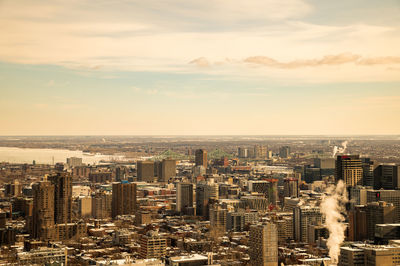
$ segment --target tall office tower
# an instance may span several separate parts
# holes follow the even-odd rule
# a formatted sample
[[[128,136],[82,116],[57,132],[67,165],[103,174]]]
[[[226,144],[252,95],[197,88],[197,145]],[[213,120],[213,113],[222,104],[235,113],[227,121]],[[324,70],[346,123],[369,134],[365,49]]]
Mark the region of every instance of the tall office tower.
[[[13,182],[7,183],[5,185],[5,196],[10,197],[17,197],[21,195],[22,195],[22,185],[16,178]]]
[[[33,195],[33,211],[32,230],[31,234],[32,238],[44,240],[50,240],[54,238],[54,215],[55,211],[54,206],[54,186],[50,181],[45,180],[34,184],[32,187]]]
[[[292,197],[297,198],[299,195],[299,188],[298,179],[294,178],[285,178],[284,181],[284,197]]]
[[[374,162],[369,158],[361,158],[363,171],[363,186],[367,186],[372,187],[374,186],[374,167],[375,169]]]
[[[66,162],[69,168],[78,167],[76,166],[81,166],[83,165],[82,158],[75,157],[71,157],[66,159]]]
[[[239,147],[238,150],[238,157],[241,158],[247,158],[249,157],[249,153],[247,148]]]
[[[165,236],[162,236],[157,233],[159,232],[154,231],[150,231],[145,235],[141,235],[140,239],[139,240],[140,247],[139,254],[140,258],[144,259],[157,258],[161,258],[166,256],[166,254],[167,240]]]
[[[202,216],[206,219],[210,218],[209,217],[209,205],[210,201],[217,200],[218,200],[218,193],[219,189],[218,184],[214,183],[210,184],[206,183],[198,183],[196,187],[196,215],[198,216]]]
[[[167,182],[172,178],[176,176],[176,161],[172,159],[163,159],[161,163],[160,172],[159,170],[158,179],[161,182]]]
[[[128,181],[123,181],[119,183],[113,183],[112,188],[112,218],[113,218],[119,215],[135,214],[136,208],[136,184],[127,182]]]
[[[314,161],[314,168],[316,168],[320,169],[320,174],[322,177],[325,176],[330,176],[335,174],[335,159],[333,158],[315,158]]]
[[[363,241],[367,239],[368,238],[367,231],[367,224],[366,207],[363,205],[358,205],[353,208],[353,209],[349,211],[349,240],[352,241]]]
[[[308,242],[308,233],[309,225],[320,225],[324,223],[324,218],[318,207],[302,206],[297,206],[294,210],[294,236],[296,241],[303,242]]]
[[[395,223],[395,207],[392,203],[388,203],[381,201],[379,202],[372,202],[367,204],[366,207],[367,232],[368,238],[368,239],[373,240],[375,236],[375,224]]]
[[[288,158],[290,156],[291,150],[289,146],[282,146],[281,148],[280,146],[279,153],[279,157],[282,158]]]
[[[59,224],[64,223],[68,223],[72,221],[72,178],[70,174],[66,173],[58,173],[55,175],[49,176],[48,179],[54,186],[54,199],[55,223]]]
[[[177,212],[187,215],[194,215],[193,200],[193,184],[187,183],[178,183],[177,185],[176,204],[176,208]]]
[[[228,211],[227,209],[218,204],[215,204],[210,206],[209,214],[210,216],[210,226],[215,229],[219,232],[225,232],[226,228],[227,213]]]
[[[392,203],[395,207],[395,222],[398,223],[400,222],[400,190],[374,190],[370,191],[367,191],[367,203],[380,201],[384,201],[388,203]]]
[[[264,224],[253,225],[250,227],[249,246],[250,264],[253,266],[278,266],[278,237],[277,228],[276,224],[268,223]]]
[[[109,218],[111,217],[112,201],[112,194],[110,193],[100,192],[102,193],[96,193],[92,198],[92,214],[93,218],[98,219],[104,219]]]
[[[391,164],[381,164],[376,167],[376,168],[373,173],[375,182],[374,188],[377,189],[381,189],[381,188],[389,190],[392,189],[400,189],[400,167],[399,165]]]
[[[203,166],[206,170],[207,168],[207,151],[203,149],[199,149],[195,151],[195,166]]]
[[[338,155],[336,162],[335,174],[336,180],[343,180],[347,186],[354,186],[363,184],[363,173],[362,162],[358,155]]]
[[[254,148],[254,157],[260,159],[266,159],[268,156],[268,150],[267,146],[261,145],[255,145]]]
[[[268,199],[269,204],[277,205],[278,197],[278,180],[276,179],[266,179],[264,180],[252,180],[248,182],[248,187],[250,192],[255,192],[262,193],[264,194],[266,199]]]
[[[154,167],[155,169],[154,162],[152,161],[137,161],[137,179],[138,181],[153,182],[154,180]]]

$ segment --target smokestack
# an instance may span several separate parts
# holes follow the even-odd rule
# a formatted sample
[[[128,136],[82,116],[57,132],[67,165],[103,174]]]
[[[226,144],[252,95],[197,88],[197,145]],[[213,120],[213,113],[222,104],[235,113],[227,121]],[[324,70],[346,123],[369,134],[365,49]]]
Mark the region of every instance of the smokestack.
[[[325,225],[329,232],[329,237],[327,241],[327,245],[329,250],[329,255],[331,259],[333,264],[337,264],[340,251],[340,247],[343,242],[345,238],[345,231],[347,226],[344,224],[345,218],[342,213],[345,211],[345,205],[348,201],[346,187],[345,183],[341,180],[339,180],[338,184],[329,186],[326,190],[326,193],[322,200],[320,207],[321,212],[325,217]]]

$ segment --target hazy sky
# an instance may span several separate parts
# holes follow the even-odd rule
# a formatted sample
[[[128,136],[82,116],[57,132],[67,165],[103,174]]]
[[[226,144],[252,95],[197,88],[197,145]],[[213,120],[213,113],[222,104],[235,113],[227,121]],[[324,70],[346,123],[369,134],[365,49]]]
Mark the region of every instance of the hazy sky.
[[[116,0],[47,0],[0,0],[0,135],[59,134],[312,134],[400,134],[400,0],[343,0],[339,1],[317,0]]]

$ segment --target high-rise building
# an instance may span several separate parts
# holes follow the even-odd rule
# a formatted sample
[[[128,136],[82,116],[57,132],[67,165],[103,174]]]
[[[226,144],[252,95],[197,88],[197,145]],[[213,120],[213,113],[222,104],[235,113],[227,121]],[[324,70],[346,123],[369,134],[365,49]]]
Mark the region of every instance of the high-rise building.
[[[324,223],[324,218],[318,207],[313,207],[302,205],[304,206],[297,206],[294,210],[294,236],[296,241],[303,242],[308,242],[308,233],[309,225],[320,225]]]
[[[374,188],[376,189],[380,189],[382,188],[387,190],[396,189],[400,189],[400,167],[399,165],[391,164],[381,164],[377,166],[373,172],[374,178]]]
[[[239,147],[238,150],[238,157],[241,158],[248,158],[249,156],[249,152],[247,148]]]
[[[219,192],[218,194],[219,190],[218,184],[214,183],[210,184],[206,183],[198,183],[196,187],[196,215],[198,216],[202,216],[207,219],[209,218],[209,206],[210,200],[218,200]]]
[[[5,185],[5,192],[4,190],[5,196],[10,197],[17,197],[21,195],[22,193],[22,185],[16,178],[13,182],[7,183]]]
[[[66,162],[69,168],[78,167],[76,166],[81,166],[83,165],[82,158],[74,157],[69,157],[71,158],[67,158]]]
[[[264,194],[266,199],[268,199],[269,204],[275,205],[276,206],[277,205],[278,197],[278,180],[276,179],[267,179],[263,180],[252,180],[248,182],[248,188],[250,192],[256,192]]]
[[[176,176],[176,161],[172,159],[163,159],[161,162],[161,166],[159,170],[158,179],[161,182],[167,182],[172,178]]]
[[[154,182],[154,174],[155,170],[154,162],[152,161],[137,161],[137,180],[140,181],[150,182]]]
[[[367,203],[367,193],[368,191],[372,191],[374,190],[370,187],[354,186],[356,187],[350,187],[350,206],[359,205],[366,205]]]
[[[336,162],[335,174],[336,180],[343,180],[347,186],[352,186],[363,185],[363,173],[362,162],[358,155],[338,155]]]
[[[277,228],[276,224],[268,223],[264,224],[253,225],[250,227],[249,246],[250,264],[253,266],[278,266],[278,235]]]
[[[89,173],[89,181],[95,183],[108,183],[112,182],[112,172],[92,172],[94,173]]]
[[[322,177],[325,176],[330,176],[335,174],[335,159],[333,158],[315,158],[314,161],[314,168],[320,169],[320,174]]]
[[[194,214],[193,201],[193,184],[189,183],[178,183],[177,185],[176,204],[176,208],[177,212],[188,215],[192,215]]]
[[[154,231],[150,231],[146,234],[141,236],[139,240],[140,248],[139,254],[141,259],[161,258],[166,256],[166,254],[167,240],[165,236],[162,236],[157,233],[159,232]]]
[[[256,211],[239,211],[235,212],[228,212],[226,216],[226,230],[229,231],[239,232],[244,230],[245,225],[257,223],[258,221],[258,212]]]
[[[54,215],[55,211],[54,207],[54,186],[50,181],[44,180],[36,183],[32,186],[33,194],[33,213],[32,230],[31,234],[32,238],[44,240],[50,240],[54,238]]]
[[[298,179],[294,178],[285,178],[284,181],[284,197],[292,197],[297,198],[299,195],[299,186]]]
[[[289,158],[291,151],[291,150],[289,146],[282,146],[281,148],[280,146],[279,153],[279,157],[281,158],[285,158],[283,159]]]
[[[80,217],[85,218],[91,217],[92,215],[92,198],[90,197],[84,197],[82,196],[78,198],[78,203],[79,213]]]
[[[373,160],[372,162],[370,158],[361,158],[363,171],[363,184],[364,186],[373,187],[374,185],[374,170],[375,166]]]
[[[386,265],[391,266],[400,265],[400,247],[396,245],[370,245],[362,243],[355,243],[350,246],[345,246],[340,248],[339,266],[359,266],[363,265],[374,266]]]
[[[109,218],[111,217],[112,201],[112,193],[101,192],[100,193],[96,193],[92,198],[92,214],[93,218],[98,219],[104,219]]]
[[[72,178],[70,174],[64,173],[58,173],[55,175],[49,176],[48,179],[54,186],[54,197],[55,223],[59,224],[62,223],[68,223],[72,221]]]
[[[218,204],[215,204],[211,206],[209,211],[210,221],[211,228],[218,230],[220,232],[224,232],[226,229],[227,211],[228,213],[227,209]]]
[[[112,188],[112,216],[113,218],[119,215],[135,214],[136,208],[136,184],[127,182],[128,181],[123,181],[119,183],[113,183]]]
[[[349,240],[352,241],[364,241],[369,238],[368,237],[367,226],[367,216],[366,207],[363,205],[357,205],[351,210],[350,210],[348,215],[349,221]]]
[[[395,221],[395,208],[393,204],[381,201],[379,202],[372,202],[367,204],[366,207],[367,234],[369,239],[373,240],[375,236],[375,228],[376,224],[394,223]]]
[[[373,202],[384,201],[388,203],[392,203],[395,207],[395,222],[398,223],[400,222],[400,190],[370,190],[372,191],[367,191],[367,201],[368,203]]]
[[[261,145],[255,145],[254,148],[254,157],[258,159],[264,159],[268,158],[268,150],[267,146]]]
[[[207,168],[207,151],[203,149],[199,149],[195,151],[195,166],[203,166],[206,170]]]

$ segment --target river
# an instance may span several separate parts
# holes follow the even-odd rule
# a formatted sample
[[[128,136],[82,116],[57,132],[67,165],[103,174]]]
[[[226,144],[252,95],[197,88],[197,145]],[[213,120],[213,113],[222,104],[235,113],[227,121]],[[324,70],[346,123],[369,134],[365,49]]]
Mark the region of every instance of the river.
[[[21,163],[32,163],[34,159],[36,163],[41,164],[50,164],[60,162],[66,163],[66,158],[71,157],[78,157],[83,159],[83,163],[88,164],[95,164],[102,160],[111,160],[113,159],[122,160],[126,157],[118,155],[88,154],[81,151],[73,151],[61,149],[38,149],[26,148],[4,147],[0,147],[0,162]]]

